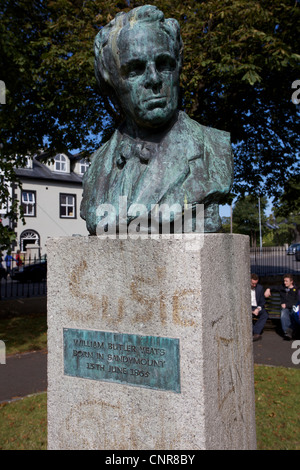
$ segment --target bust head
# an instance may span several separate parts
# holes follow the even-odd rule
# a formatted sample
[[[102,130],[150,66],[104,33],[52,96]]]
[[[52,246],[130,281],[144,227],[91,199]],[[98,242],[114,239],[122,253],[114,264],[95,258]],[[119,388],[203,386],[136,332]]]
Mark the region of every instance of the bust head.
[[[182,62],[182,54],[183,48],[178,21],[171,19],[165,19],[163,13],[154,6],[147,5],[133,9],[128,13],[121,13],[98,33],[95,40],[95,67],[97,79],[102,89],[106,89],[107,93],[113,102],[121,106],[126,116],[127,122],[142,128],[158,129],[170,122],[176,111],[178,104],[179,78]]]

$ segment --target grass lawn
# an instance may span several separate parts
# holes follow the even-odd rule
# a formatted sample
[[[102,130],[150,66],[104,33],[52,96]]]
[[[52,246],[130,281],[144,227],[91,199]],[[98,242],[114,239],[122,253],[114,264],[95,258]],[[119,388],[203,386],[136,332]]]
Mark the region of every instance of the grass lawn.
[[[0,340],[4,340],[6,347],[6,353],[7,355],[25,352],[35,350],[41,350],[47,348],[47,317],[45,313],[43,314],[38,313],[34,314],[27,314],[6,317],[1,319],[0,328]]]
[[[279,450],[300,450],[300,378],[300,370],[277,367],[259,366],[255,365],[255,372],[256,419],[257,439],[258,449]]]
[[[0,404],[0,450],[47,450],[47,414],[46,407],[47,393],[42,393],[13,402],[6,404]]]
[[[257,431],[257,449],[262,450],[300,450],[300,419],[299,415],[300,403],[300,370],[277,367],[259,366],[255,365],[255,374],[256,415]],[[47,394],[43,393],[14,402],[0,405],[0,450],[45,450],[47,446],[47,425],[46,400]]]

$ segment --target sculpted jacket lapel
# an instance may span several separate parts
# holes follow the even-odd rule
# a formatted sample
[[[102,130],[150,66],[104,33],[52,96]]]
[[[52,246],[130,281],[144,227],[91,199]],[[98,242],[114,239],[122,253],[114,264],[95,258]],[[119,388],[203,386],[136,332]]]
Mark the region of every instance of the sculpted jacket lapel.
[[[82,206],[82,213],[86,218],[88,230],[95,234],[98,221],[97,210],[100,204],[110,204],[114,206],[118,215],[119,209],[119,196],[127,196],[128,207],[133,203],[146,205],[149,212],[152,205],[166,203],[171,206],[176,203],[182,206],[185,204],[202,203],[208,206],[212,199],[216,200],[229,191],[232,182],[233,166],[230,156],[231,152],[230,137],[229,133],[205,127],[192,120],[184,112],[179,112],[178,119],[173,127],[160,144],[155,157],[149,159],[148,163],[142,163],[136,155],[128,158],[124,164],[120,166],[120,156],[118,152],[123,135],[120,131],[116,130],[109,142],[95,152],[92,163],[84,180],[89,179],[92,184],[84,185],[84,192]]]
[[[189,161],[189,159],[197,158],[201,159],[202,154],[201,147],[202,142],[198,135],[198,141],[194,139],[187,141],[183,124],[184,114],[180,112],[178,121],[174,125],[161,144],[157,157],[150,160],[147,167],[136,185],[132,194],[133,199],[137,202],[146,205],[150,211],[152,204],[158,204],[167,203],[171,205],[175,203],[184,204],[187,196],[187,190],[184,183],[191,171]]]

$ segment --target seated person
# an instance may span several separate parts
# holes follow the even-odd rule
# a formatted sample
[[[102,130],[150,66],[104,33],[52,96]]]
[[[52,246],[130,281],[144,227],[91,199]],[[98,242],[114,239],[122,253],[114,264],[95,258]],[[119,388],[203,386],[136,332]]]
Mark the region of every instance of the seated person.
[[[257,275],[253,273],[251,276],[251,300],[252,312],[253,316],[258,319],[253,326],[253,341],[260,340],[262,338],[261,334],[268,318],[268,314],[264,307],[265,303],[264,291],[263,286],[259,284],[259,279]]]
[[[284,275],[283,282],[282,286],[276,286],[269,288],[265,291],[265,296],[270,297],[273,292],[278,292],[280,296],[281,304],[281,324],[285,339],[291,340],[295,331],[297,323],[296,324],[295,308],[299,303],[299,292],[297,288],[294,284],[292,275],[288,274]]]

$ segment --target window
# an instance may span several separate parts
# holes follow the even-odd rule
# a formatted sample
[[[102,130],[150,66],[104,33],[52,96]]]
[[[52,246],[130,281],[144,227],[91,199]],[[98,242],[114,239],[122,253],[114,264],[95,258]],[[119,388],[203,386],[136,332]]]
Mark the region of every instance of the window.
[[[83,175],[86,171],[88,168],[90,164],[87,160],[83,159],[81,159],[79,163],[80,165],[80,174]]]
[[[54,162],[55,160],[54,167],[55,171],[62,172],[67,172],[67,161],[66,157],[62,154],[59,154],[55,157]]]
[[[33,162],[32,157],[26,156],[25,159],[26,157],[26,161],[25,168],[30,169],[34,168],[33,167]]]
[[[24,190],[23,192],[22,190],[21,201],[24,213],[24,216],[31,217],[35,217],[36,215],[36,192],[34,191],[28,191]]]
[[[60,194],[60,217],[63,218],[76,218],[76,197],[75,195],[65,194]]]

